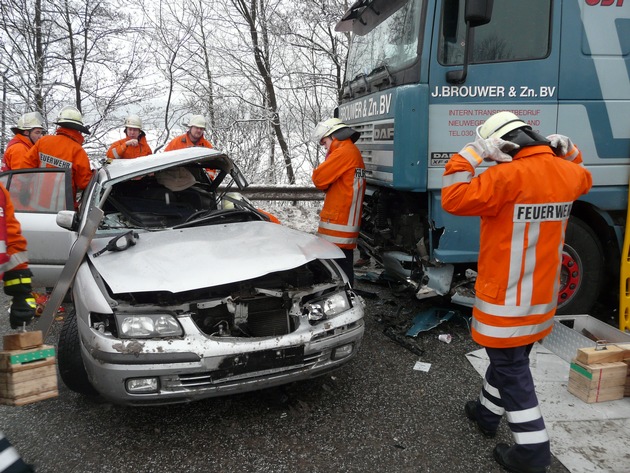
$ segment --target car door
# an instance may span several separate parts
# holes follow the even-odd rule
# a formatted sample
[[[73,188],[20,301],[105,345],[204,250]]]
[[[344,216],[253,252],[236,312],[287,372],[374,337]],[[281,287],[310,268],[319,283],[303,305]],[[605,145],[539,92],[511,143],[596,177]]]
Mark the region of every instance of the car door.
[[[60,227],[56,224],[56,214],[62,210],[74,210],[71,182],[71,170],[54,168],[35,168],[10,171],[0,174],[0,180],[10,193],[16,216],[21,225],[23,234],[28,242],[29,267],[34,272],[33,285],[38,288],[54,286],[68,257],[71,246],[76,238],[76,234]]]

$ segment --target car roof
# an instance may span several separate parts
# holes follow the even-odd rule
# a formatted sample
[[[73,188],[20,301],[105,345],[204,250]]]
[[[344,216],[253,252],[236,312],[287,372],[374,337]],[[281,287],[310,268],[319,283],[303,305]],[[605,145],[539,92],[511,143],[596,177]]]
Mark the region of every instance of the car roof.
[[[193,147],[184,149],[159,153],[132,159],[116,159],[110,160],[98,171],[102,174],[100,178],[101,182],[108,181],[119,181],[173,167],[194,163],[198,163],[203,162],[204,167],[215,169],[221,169],[229,172],[233,167],[232,161],[227,155],[220,151],[213,149],[198,147]]]

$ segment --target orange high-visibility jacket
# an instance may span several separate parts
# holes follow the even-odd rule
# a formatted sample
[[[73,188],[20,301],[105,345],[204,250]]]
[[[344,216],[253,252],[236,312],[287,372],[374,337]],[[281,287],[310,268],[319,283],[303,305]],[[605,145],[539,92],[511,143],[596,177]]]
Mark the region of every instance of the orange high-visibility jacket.
[[[200,147],[213,148],[212,144],[203,136],[195,143],[192,142],[188,133],[174,137],[168,144],[163,151],[169,151],[187,148],[192,147]]]
[[[192,147],[200,147],[213,148],[212,144],[203,136],[195,143],[192,142],[188,133],[174,137],[166,147],[164,151],[169,151],[187,148]],[[215,179],[218,174],[218,171],[213,169],[206,169],[207,173],[211,179]]]
[[[107,151],[106,156],[111,159],[132,159],[153,154],[144,134],[142,134],[138,139],[138,146],[127,146],[128,136],[113,143]]]
[[[318,235],[344,249],[356,249],[361,219],[362,206],[366,187],[365,166],[360,152],[351,139],[340,141],[334,138],[324,162],[313,171],[312,180],[316,187],[325,192],[324,204],[320,216]]]
[[[41,137],[29,151],[24,168],[44,167],[51,168],[72,168],[72,189],[75,196],[78,190],[82,190],[86,188],[92,176],[93,172],[91,168],[88,156],[82,145],[84,141],[83,135],[79,131],[63,127],[58,127],[55,135],[45,136]]]
[[[590,172],[580,165],[582,155],[568,153],[565,158],[556,156],[548,146],[532,146],[521,149],[511,162],[492,166],[476,177],[472,162],[480,163],[481,159],[470,147],[449,159],[443,176],[442,207],[454,215],[481,216],[478,274],[475,286],[476,298],[473,309],[472,338],[485,347],[506,348],[527,345],[543,338],[551,332],[556,308],[565,232],[573,201],[590,190],[593,181]]]
[[[28,152],[33,145],[33,144],[29,137],[17,133],[8,143],[3,156],[2,172],[13,169],[20,169],[21,164],[25,159]]]
[[[10,194],[1,182],[0,185],[0,190],[4,195],[4,208],[0,209],[3,216],[3,222],[6,227],[6,240],[3,248],[0,248],[1,252],[6,253],[9,260],[0,266],[0,276],[7,271],[15,269],[26,269],[28,266],[27,242],[21,232],[21,227],[19,222],[15,217],[14,207],[11,200]]]

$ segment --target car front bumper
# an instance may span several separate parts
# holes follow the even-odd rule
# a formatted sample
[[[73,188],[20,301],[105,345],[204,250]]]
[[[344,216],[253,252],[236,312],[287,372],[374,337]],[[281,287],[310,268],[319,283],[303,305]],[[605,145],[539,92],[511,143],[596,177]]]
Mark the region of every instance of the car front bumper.
[[[82,356],[91,383],[102,396],[116,404],[149,405],[178,403],[262,389],[316,377],[341,367],[356,356],[364,333],[363,309],[359,305],[334,318],[312,327],[304,318],[294,332],[279,337],[259,338],[210,337],[200,332],[189,318],[179,319],[188,335],[182,339],[157,340],[121,340],[108,337],[78,321],[82,342]],[[126,388],[129,379],[152,379],[158,380],[155,392],[132,393]]]

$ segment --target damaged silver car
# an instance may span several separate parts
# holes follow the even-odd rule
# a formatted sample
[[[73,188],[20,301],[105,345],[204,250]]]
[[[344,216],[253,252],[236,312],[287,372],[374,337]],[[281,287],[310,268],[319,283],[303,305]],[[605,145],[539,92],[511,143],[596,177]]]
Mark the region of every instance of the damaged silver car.
[[[55,282],[69,252],[78,269],[71,282],[72,307],[65,318],[58,345],[58,361],[61,378],[70,389],[83,394],[99,394],[114,403],[136,405],[176,403],[265,388],[322,375],[347,363],[357,352],[364,332],[363,307],[334,259],[342,257],[342,251],[322,239],[269,221],[269,217],[245,199],[235,198],[231,188],[248,185],[233,161],[220,151],[192,148],[128,160],[116,160],[101,165],[84,194],[78,211],[73,211],[66,170],[38,169],[17,171],[1,176],[16,202],[16,211],[28,240],[36,286],[50,286]],[[52,215],[64,230],[53,236],[49,225]],[[77,258],[68,245],[79,246],[83,237],[86,250]],[[56,189],[34,184],[45,180],[55,183]],[[219,175],[211,181],[206,169],[218,169]],[[93,237],[86,230],[93,226]]]

